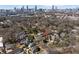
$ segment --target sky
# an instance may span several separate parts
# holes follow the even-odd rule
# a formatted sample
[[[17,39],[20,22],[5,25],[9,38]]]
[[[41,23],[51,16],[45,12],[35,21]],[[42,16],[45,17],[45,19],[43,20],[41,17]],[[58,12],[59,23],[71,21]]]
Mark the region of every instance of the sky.
[[[79,0],[0,0],[0,9],[13,9],[14,7],[21,8],[23,4],[24,5],[30,5],[29,8],[34,8],[34,5],[38,5],[38,8],[50,9],[52,5],[56,5],[59,9],[72,8],[79,8]]]
[[[79,5],[79,0],[0,0],[0,5],[53,5],[51,4],[56,5]]]
[[[14,7],[18,8],[21,8],[23,6],[26,8],[27,5],[0,5],[0,9],[13,9]],[[58,9],[62,9],[71,8],[79,8],[79,5],[55,5],[53,6],[57,6]],[[40,8],[47,9],[51,9],[52,7],[52,5],[37,5],[38,9]],[[29,8],[34,8],[36,6],[34,5],[28,5]]]

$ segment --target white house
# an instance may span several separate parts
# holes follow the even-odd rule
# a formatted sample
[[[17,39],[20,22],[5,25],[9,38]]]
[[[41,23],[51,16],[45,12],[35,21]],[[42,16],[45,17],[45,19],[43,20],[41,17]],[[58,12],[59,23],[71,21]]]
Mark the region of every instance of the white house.
[[[0,48],[4,47],[3,46],[3,42],[1,41],[3,41],[3,37],[0,37]]]

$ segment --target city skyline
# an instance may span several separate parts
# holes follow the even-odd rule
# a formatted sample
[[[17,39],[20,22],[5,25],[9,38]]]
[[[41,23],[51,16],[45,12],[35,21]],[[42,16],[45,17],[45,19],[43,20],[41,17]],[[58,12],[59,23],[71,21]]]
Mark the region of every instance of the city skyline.
[[[0,9],[14,9],[15,7],[18,8],[22,8],[20,7],[24,6],[24,8],[27,8],[27,5],[4,5],[0,5]],[[69,8],[73,9],[74,8],[79,8],[79,5],[53,5],[59,9],[64,9]],[[40,8],[45,9],[51,9],[52,7],[52,5],[37,5],[37,8],[40,9]],[[28,5],[28,8],[35,8],[35,5]]]

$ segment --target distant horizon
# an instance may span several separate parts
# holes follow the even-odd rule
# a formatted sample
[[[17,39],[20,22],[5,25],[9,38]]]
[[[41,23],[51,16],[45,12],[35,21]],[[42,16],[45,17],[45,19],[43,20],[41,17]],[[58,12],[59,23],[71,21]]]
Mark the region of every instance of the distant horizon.
[[[22,8],[20,7],[24,6],[25,9],[27,5],[4,5],[0,5],[0,9],[14,9],[15,7],[18,8]],[[71,8],[71,9],[75,8],[79,8],[79,5],[53,5],[59,9],[66,9],[69,8],[67,9]],[[52,5],[37,5],[38,9],[40,8],[45,9],[51,9],[52,7]],[[29,8],[34,8],[36,6],[34,5],[28,5]]]

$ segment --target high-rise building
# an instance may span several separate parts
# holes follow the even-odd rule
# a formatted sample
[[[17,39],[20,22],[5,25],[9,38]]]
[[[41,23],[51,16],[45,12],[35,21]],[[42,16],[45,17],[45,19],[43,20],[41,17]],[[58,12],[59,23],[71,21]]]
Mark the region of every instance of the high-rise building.
[[[37,11],[37,5],[35,5],[35,11]]]
[[[58,9],[56,5],[55,8],[56,11]]]
[[[29,9],[27,4],[27,11]]]
[[[54,5],[52,5],[52,10],[54,10]]]
[[[24,10],[24,6],[22,6],[23,11]]]
[[[23,14],[24,10],[24,6],[22,6],[21,11]]]
[[[17,9],[15,6],[14,8],[15,12]]]

